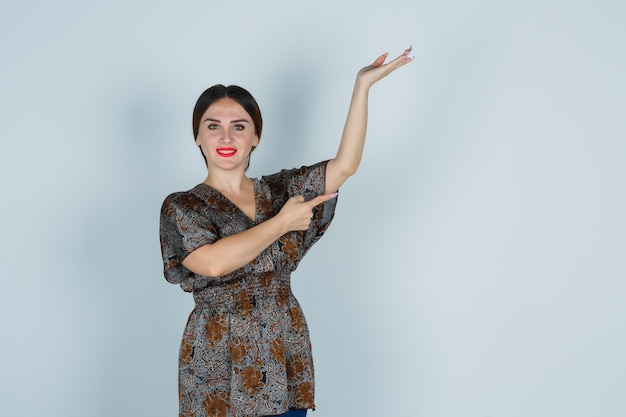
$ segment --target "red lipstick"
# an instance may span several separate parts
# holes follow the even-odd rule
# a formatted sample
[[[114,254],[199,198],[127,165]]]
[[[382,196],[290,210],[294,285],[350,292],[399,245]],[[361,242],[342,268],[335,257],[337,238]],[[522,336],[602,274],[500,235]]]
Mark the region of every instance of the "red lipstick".
[[[227,158],[234,156],[236,154],[237,150],[234,148],[227,147],[223,147],[221,148],[217,148],[216,150],[219,156]]]

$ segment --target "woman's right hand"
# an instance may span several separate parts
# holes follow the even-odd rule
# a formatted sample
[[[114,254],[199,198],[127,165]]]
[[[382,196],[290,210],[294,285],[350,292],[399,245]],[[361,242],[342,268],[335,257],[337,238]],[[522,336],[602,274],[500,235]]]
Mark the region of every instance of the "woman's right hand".
[[[306,202],[301,194],[290,198],[281,209],[277,216],[278,218],[279,216],[287,231],[302,231],[308,229],[312,220],[314,207],[336,197],[339,193],[332,193],[318,196]]]

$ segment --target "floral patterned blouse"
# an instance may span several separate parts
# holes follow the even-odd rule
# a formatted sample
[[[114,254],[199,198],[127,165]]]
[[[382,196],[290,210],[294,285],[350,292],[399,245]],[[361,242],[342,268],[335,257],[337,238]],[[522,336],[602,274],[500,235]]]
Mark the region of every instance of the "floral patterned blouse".
[[[312,166],[283,171],[253,180],[256,208],[256,220],[252,220],[218,191],[205,184],[200,184],[188,191],[175,193],[166,198],[161,209],[160,236],[165,278],[171,283],[180,284],[183,290],[194,294],[195,305],[184,330],[179,359],[179,399],[181,417],[219,417],[267,416],[284,413],[290,408],[314,408],[314,380],[311,347],[307,325],[301,308],[291,291],[290,276],[305,254],[327,229],[334,215],[336,198],[315,207],[312,222],[308,230],[287,233],[273,243],[248,264],[224,276],[216,277],[200,276],[186,269],[181,262],[190,253],[201,246],[243,231],[276,215],[288,199],[295,195],[303,195],[307,200],[324,193],[326,161]]]

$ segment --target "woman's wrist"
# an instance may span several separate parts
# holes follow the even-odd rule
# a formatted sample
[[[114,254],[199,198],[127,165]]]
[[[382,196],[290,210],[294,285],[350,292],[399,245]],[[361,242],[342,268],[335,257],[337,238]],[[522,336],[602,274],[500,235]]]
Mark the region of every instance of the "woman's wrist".
[[[360,77],[358,75],[355,81],[354,89],[355,93],[357,92],[361,92],[366,94],[370,91],[369,90],[373,84],[365,81]]]

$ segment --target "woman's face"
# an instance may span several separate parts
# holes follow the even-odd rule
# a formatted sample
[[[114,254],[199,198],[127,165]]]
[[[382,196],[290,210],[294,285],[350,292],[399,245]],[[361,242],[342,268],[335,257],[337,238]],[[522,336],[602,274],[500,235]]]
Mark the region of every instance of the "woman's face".
[[[247,159],[253,147],[257,146],[259,142],[252,119],[242,106],[233,99],[226,97],[216,101],[207,108],[200,121],[196,144],[200,146],[206,158],[209,169],[214,168],[229,170],[240,168],[245,170]]]

